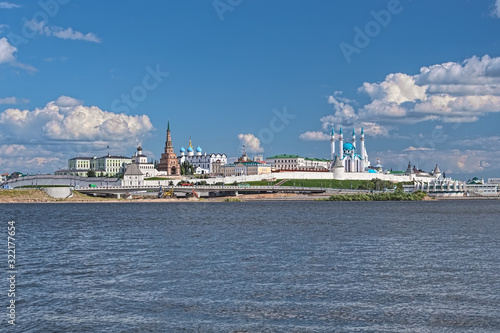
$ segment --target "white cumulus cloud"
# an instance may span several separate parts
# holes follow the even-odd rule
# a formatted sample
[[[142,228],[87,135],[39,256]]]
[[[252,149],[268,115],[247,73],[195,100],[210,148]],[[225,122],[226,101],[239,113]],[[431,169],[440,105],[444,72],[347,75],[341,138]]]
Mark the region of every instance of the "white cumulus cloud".
[[[375,122],[362,122],[358,124],[360,125],[355,126],[355,128],[362,127],[364,130],[365,134],[370,136],[377,137],[377,136],[388,137],[391,127],[381,125]]]
[[[10,105],[17,104],[25,104],[29,102],[29,100],[23,98],[21,99],[14,97],[8,97],[4,98],[0,98],[0,104],[12,104]]]
[[[415,78],[406,74],[398,73],[387,75],[384,81],[380,83],[372,83],[364,82],[362,87],[357,90],[363,92],[369,95],[373,101],[384,101],[384,102],[400,104],[406,102],[412,102],[418,100],[426,100],[426,86],[420,86],[415,84]]]
[[[5,63],[14,62],[15,60],[15,55],[14,55],[17,50],[14,46],[11,45],[7,39],[8,38],[2,37],[4,38],[0,38],[0,64]]]
[[[364,82],[358,91],[369,96],[372,102],[355,109],[351,103],[340,100],[337,93],[328,98],[328,103],[332,104],[334,108],[332,115],[325,116],[320,119],[325,130],[331,123],[340,124],[353,124],[363,122],[390,123],[416,123],[431,120],[445,122],[474,122],[489,113],[500,112],[500,57],[493,58],[485,54],[482,58],[474,56],[461,62],[449,62],[422,67],[419,74],[392,73],[386,76],[384,81],[375,83]]]
[[[2,2],[4,1],[0,2],[0,9],[7,9],[20,8],[20,5],[14,3],[6,2]]]
[[[38,138],[42,140],[66,140],[119,142],[123,145],[133,145],[150,132],[153,128],[148,115],[135,116],[115,113],[102,110],[95,106],[86,106],[78,104],[78,100],[62,95],[57,101],[49,102],[42,108],[36,108],[32,110],[24,110],[11,108],[0,113],[0,128],[12,137],[27,139]]]
[[[239,138],[241,144],[244,144],[246,149],[248,152],[257,153],[262,153],[264,150],[261,146],[260,140],[255,136],[252,134],[238,134],[238,140]]]
[[[54,102],[57,106],[64,107],[72,107],[80,105],[84,104],[83,103],[83,101],[67,96],[63,96],[65,95],[61,96]]]
[[[429,151],[434,150],[433,148],[421,147],[417,147],[409,146],[409,147],[403,150],[404,151]]]
[[[48,149],[42,145],[0,144],[0,164],[3,172],[11,173],[17,171],[24,173],[36,173],[40,172],[45,173],[52,173],[57,169],[67,167],[67,158],[65,153]]]
[[[321,141],[330,140],[330,135],[320,131],[308,131],[303,133],[298,137],[302,140],[307,141]]]
[[[4,38],[0,38],[0,64],[5,63],[10,65],[16,67],[23,69],[29,72],[33,72],[37,70],[30,65],[24,64],[17,61],[15,53],[17,52],[17,48],[10,44],[6,37],[2,37]]]
[[[500,18],[500,0],[496,0],[493,7],[492,15],[495,17]]]
[[[65,29],[65,28],[54,26],[48,26],[45,21],[36,22],[33,18],[32,20],[28,22],[28,26],[33,30],[38,32],[40,35],[51,36],[63,39],[80,40],[91,42],[100,43],[101,39],[95,34],[91,32],[87,33],[83,33],[78,31],[72,30],[74,29],[70,27]]]
[[[357,115],[353,106],[346,101],[342,101],[340,96],[328,96],[328,103],[333,105],[334,110],[334,114],[322,117],[320,120],[322,122],[322,126],[323,130],[327,130],[329,128],[333,125],[347,123],[354,123],[357,119]]]

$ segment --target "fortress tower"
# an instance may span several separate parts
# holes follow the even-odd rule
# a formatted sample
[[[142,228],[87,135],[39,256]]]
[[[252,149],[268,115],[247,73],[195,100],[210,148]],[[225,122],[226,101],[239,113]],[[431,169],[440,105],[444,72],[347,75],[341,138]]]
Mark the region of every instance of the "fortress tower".
[[[168,176],[180,176],[180,167],[178,159],[176,154],[174,151],[169,124],[168,121],[167,130],[167,135],[165,145],[164,153],[161,154],[160,162],[158,166],[158,171],[166,171]]]

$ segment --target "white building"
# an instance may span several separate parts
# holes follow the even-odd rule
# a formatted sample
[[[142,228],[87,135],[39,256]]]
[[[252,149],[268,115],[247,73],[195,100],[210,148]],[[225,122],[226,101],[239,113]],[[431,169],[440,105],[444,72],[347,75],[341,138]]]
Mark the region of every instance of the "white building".
[[[267,164],[259,162],[251,161],[245,162],[236,162],[231,164],[227,164],[222,167],[224,177],[237,176],[247,176],[267,174],[271,174],[271,166]]]
[[[144,175],[140,169],[138,164],[133,163],[128,165],[124,174],[123,180],[122,182],[122,186],[139,186],[144,185]]]
[[[498,187],[499,183],[494,181],[499,178],[488,179],[488,183],[485,184],[483,178],[474,177],[474,178],[468,181],[466,185],[467,196],[498,196]]]
[[[159,173],[157,169],[155,167],[153,163],[149,163],[147,159],[147,156],[142,154],[142,148],[140,145],[137,149],[137,150],[133,156],[132,157],[132,163],[136,164],[144,175],[146,177],[154,177],[158,175]]]
[[[466,185],[462,182],[453,179],[440,177],[433,179],[423,179],[415,180],[413,185],[403,185],[404,191],[409,192],[422,191],[427,193],[432,196],[463,196],[466,189]]]
[[[291,170],[304,171],[308,170],[323,171],[328,171],[330,168],[330,160],[314,158],[302,157],[295,155],[291,155],[284,154],[280,155],[277,155],[266,158],[266,163],[272,166],[275,171],[280,170]]]
[[[487,183],[490,184],[500,184],[500,178],[488,178],[488,179]]]
[[[97,176],[115,176],[118,174],[125,172],[125,166],[133,161],[130,157],[120,156],[114,156],[109,154],[101,157],[76,157],[68,160],[68,169],[59,170],[54,173],[57,175],[68,175],[87,176],[88,171],[94,171]]]
[[[472,196],[498,196],[498,184],[466,184],[466,187],[467,195]]]
[[[332,126],[331,135],[331,166],[333,166],[335,157],[338,155],[341,162],[345,169],[345,172],[365,172],[370,165],[365,145],[364,129],[361,127],[361,135],[359,145],[358,147],[357,144],[355,130],[353,129],[351,142],[344,142],[343,130],[341,126],[338,138],[339,146],[337,155],[335,144],[336,141],[333,127]]]
[[[98,158],[93,158],[91,161],[91,169],[95,171],[97,176],[114,176],[121,173],[124,173],[126,165],[131,163],[132,161],[130,157],[116,155],[114,156],[109,154]]]
[[[215,174],[220,168],[220,166],[227,164],[227,158],[226,154],[214,153],[211,154],[203,153],[202,149],[198,146],[195,153],[190,139],[189,144],[187,150],[187,155],[185,148],[181,146],[180,152],[180,156],[178,156],[179,164],[182,165],[186,161],[190,164],[194,166],[196,174]]]

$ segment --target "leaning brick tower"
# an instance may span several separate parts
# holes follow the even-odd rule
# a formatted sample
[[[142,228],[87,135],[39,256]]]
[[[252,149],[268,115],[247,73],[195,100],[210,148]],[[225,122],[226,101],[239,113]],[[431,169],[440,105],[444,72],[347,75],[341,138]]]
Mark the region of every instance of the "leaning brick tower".
[[[176,154],[174,150],[171,138],[171,134],[169,125],[168,121],[167,130],[167,137],[166,139],[164,153],[161,154],[160,162],[158,166],[158,171],[166,171],[169,176],[180,176],[180,167],[178,159]]]

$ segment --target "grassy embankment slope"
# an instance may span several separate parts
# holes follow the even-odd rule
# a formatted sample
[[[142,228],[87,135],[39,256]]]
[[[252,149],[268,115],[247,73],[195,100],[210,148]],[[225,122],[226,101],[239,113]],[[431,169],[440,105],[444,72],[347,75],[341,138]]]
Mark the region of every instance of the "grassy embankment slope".
[[[387,181],[383,181],[378,179],[368,180],[338,180],[334,179],[330,180],[314,179],[298,179],[294,180],[287,180],[279,186],[315,187],[320,187],[340,189],[346,189],[381,190],[385,188],[392,189],[396,186],[402,189],[402,185],[407,183],[395,183]],[[252,186],[272,186],[283,180],[277,180],[273,182],[263,181],[251,181],[246,183]]]
[[[397,192],[367,194],[363,193],[342,195],[333,195],[328,198],[322,199],[316,199],[319,201],[421,201],[428,196],[427,194],[421,191],[419,191],[412,193],[405,193],[401,191],[395,191]]]
[[[85,202],[118,201],[119,199],[110,198],[90,197],[79,193],[75,191],[73,193],[73,197],[64,199],[53,198],[48,195],[43,191],[38,189],[12,189],[10,190],[0,190],[0,203],[25,203],[48,202]]]

